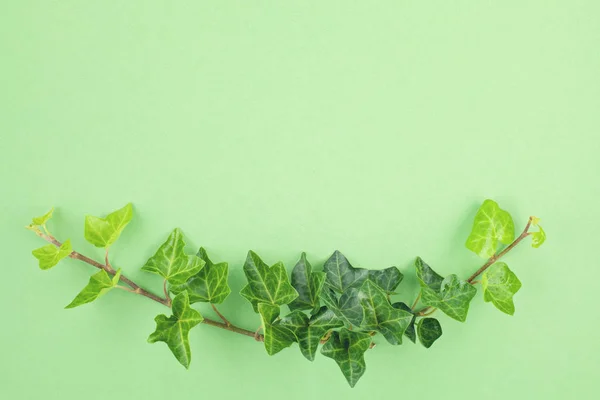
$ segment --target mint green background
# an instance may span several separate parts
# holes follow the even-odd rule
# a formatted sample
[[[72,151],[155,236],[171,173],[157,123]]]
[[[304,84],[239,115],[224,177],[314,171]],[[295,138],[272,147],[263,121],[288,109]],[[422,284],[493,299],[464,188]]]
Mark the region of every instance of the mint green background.
[[[2,267],[3,273],[0,342],[0,399],[167,399],[171,398],[324,399],[340,398],[549,399],[593,399],[599,375],[598,261],[600,113],[600,4],[595,1],[408,1],[363,2],[333,1],[268,2],[228,1],[17,1],[4,1],[0,7],[0,150]],[[136,217],[113,250],[113,263],[153,290],[160,291],[160,280],[138,269],[174,226],[185,230],[191,250],[204,244],[216,260],[230,261],[233,294],[221,308],[238,325],[254,330],[260,321],[237,292],[243,285],[242,263],[249,248],[271,262],[283,260],[290,269],[302,250],[318,265],[335,249],[343,250],[355,265],[377,269],[396,264],[407,275],[399,299],[414,299],[416,284],[411,264],[418,254],[443,274],[455,272],[466,278],[482,261],[462,247],[478,204],[489,196],[513,213],[519,231],[530,214],[541,217],[550,239],[539,251],[523,244],[505,259],[523,282],[512,318],[476,297],[465,325],[441,316],[444,335],[430,350],[409,343],[395,349],[382,342],[366,355],[368,371],[352,391],[332,360],[321,357],[310,364],[295,347],[270,358],[253,340],[203,325],[191,333],[193,359],[189,372],[178,365],[164,344],[146,344],[156,314],[167,311],[159,305],[118,290],[93,304],[73,310],[63,310],[94,271],[70,259],[51,271],[39,271],[30,251],[44,244],[22,226],[54,205],[58,207],[50,229],[61,239],[71,238],[76,249],[100,259],[102,252],[83,241],[83,215],[102,215],[132,200]]]

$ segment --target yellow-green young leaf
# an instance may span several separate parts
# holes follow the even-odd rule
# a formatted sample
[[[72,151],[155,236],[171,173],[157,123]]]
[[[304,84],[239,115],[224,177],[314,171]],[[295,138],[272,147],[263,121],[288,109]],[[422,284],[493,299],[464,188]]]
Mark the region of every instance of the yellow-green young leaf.
[[[546,238],[546,234],[542,227],[538,225],[539,232],[533,232],[532,235],[532,247],[537,248],[538,248],[545,242]]]
[[[109,214],[104,218],[92,216],[86,216],[85,223],[85,228],[84,235],[87,241],[97,247],[106,248],[113,244],[119,237],[123,230],[131,220],[133,215],[133,211],[132,204],[130,203],[124,207]]]
[[[273,355],[290,346],[294,341],[294,335],[288,328],[280,324],[280,321],[276,321],[280,313],[280,307],[276,305],[264,303],[259,303],[258,308],[261,318],[264,336],[264,345],[266,350],[269,355]]]
[[[198,273],[205,264],[205,261],[194,255],[186,255],[184,251],[185,244],[181,230],[177,228],[172,232],[164,243],[159,248],[153,256],[148,259],[142,270],[160,275],[172,285],[182,285],[192,276]]]
[[[422,259],[418,258],[416,263],[417,277],[421,286],[421,300],[423,304],[433,307],[438,308],[450,317],[462,322],[466,320],[470,302],[476,294],[476,289],[469,283],[461,280],[454,274],[448,276],[444,279],[429,267]]]
[[[430,348],[435,341],[442,335],[442,329],[440,324],[438,320],[434,318],[424,318],[418,322],[417,326],[417,330],[421,344],[426,348]]]
[[[207,302],[215,304],[222,303],[227,297],[231,291],[228,285],[228,262],[223,262],[214,264],[208,256],[205,249],[201,247],[197,254],[205,263],[204,267],[198,272],[187,280],[184,284],[180,285],[171,286],[170,291],[175,294],[181,293],[183,291],[188,291],[190,303],[203,302]]]
[[[45,225],[46,222],[51,218],[53,214],[54,208],[52,208],[45,214],[39,217],[34,217],[32,220],[33,225]]]
[[[351,387],[355,386],[357,382],[364,373],[366,369],[364,354],[370,346],[371,341],[371,337],[368,333],[352,331],[343,328],[338,332],[334,331],[329,339],[322,347],[321,352],[324,356],[331,358],[337,363],[348,382]]]
[[[501,209],[495,201],[487,199],[482,205],[477,212],[471,232],[466,242],[466,247],[483,258],[489,258],[495,254],[499,243],[508,244],[514,240],[514,224],[511,215],[506,211]]]
[[[491,302],[501,311],[512,316],[515,311],[513,300],[513,296],[521,287],[521,283],[514,273],[508,267],[506,263],[502,262],[498,262],[489,267],[483,274],[481,282],[484,295],[484,301]]]
[[[255,312],[259,312],[258,307],[259,302],[274,305],[281,305],[288,304],[298,297],[298,293],[291,285],[284,266],[281,262],[279,262],[270,267],[265,263],[261,259],[255,252],[249,251],[246,261],[243,267],[248,283],[239,293],[248,300],[252,305]]]
[[[101,270],[90,277],[89,282],[83,289],[74,299],[71,303],[66,306],[67,309],[76,307],[93,301],[100,297],[113,288],[118,284],[121,273],[120,268],[112,278],[111,278],[105,270]]]
[[[194,327],[202,322],[203,318],[199,312],[191,308],[189,302],[187,292],[182,292],[173,299],[172,306],[173,315],[169,317],[163,314],[159,315],[155,318],[156,326],[155,332],[150,335],[148,339],[149,344],[159,341],[165,342],[173,354],[184,367],[189,368],[191,357],[191,352],[189,342],[189,331]]]
[[[56,247],[55,245],[49,244],[37,249],[32,251],[33,256],[39,260],[39,266],[42,270],[46,270],[51,268],[58,264],[58,262],[64,258],[69,256],[72,252],[72,248],[70,240],[66,240],[60,247]]]

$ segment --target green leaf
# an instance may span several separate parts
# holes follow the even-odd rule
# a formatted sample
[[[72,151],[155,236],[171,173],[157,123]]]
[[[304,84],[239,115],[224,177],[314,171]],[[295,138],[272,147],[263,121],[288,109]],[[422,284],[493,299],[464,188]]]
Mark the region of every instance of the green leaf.
[[[39,266],[42,270],[46,270],[51,268],[58,264],[61,260],[69,256],[72,252],[72,248],[70,240],[66,240],[60,247],[56,247],[55,245],[51,244],[46,245],[42,247],[32,251],[33,256],[39,260]]]
[[[300,259],[292,271],[291,280],[291,285],[295,288],[298,293],[298,297],[293,301],[289,305],[290,310],[318,310],[320,306],[319,298],[325,279],[325,272],[313,272],[311,264],[307,261],[305,252],[303,252]]]
[[[330,288],[327,287],[322,289],[321,298],[327,307],[333,311],[337,316],[347,323],[348,326],[360,326],[364,317],[364,311],[358,297],[359,289],[352,287],[347,289],[338,300],[336,293]]]
[[[243,268],[248,282],[248,284],[241,290],[240,294],[251,302],[255,312],[259,312],[258,307],[258,303],[265,303],[273,305],[279,305],[288,304],[298,297],[296,290],[291,286],[283,263],[279,262],[270,267],[262,261],[258,255],[250,250]]]
[[[322,337],[330,330],[343,326],[342,320],[336,316],[333,311],[324,306],[320,308],[318,312],[309,319],[307,315],[300,311],[294,311],[281,319],[280,324],[290,330],[295,337],[295,341],[299,343],[299,347],[302,353],[308,360],[313,361],[319,344]]]
[[[430,348],[435,341],[442,335],[442,331],[441,326],[437,319],[433,318],[423,318],[418,322],[417,326],[417,330],[421,344],[426,348]]]
[[[190,305],[187,292],[182,292],[175,297],[172,302],[172,309],[173,315],[169,317],[163,314],[159,315],[155,318],[156,326],[156,330],[149,336],[148,341],[150,343],[161,341],[166,343],[173,354],[184,367],[188,368],[191,360],[191,353],[188,336],[191,329],[202,322],[203,318],[199,312],[191,308]]]
[[[467,315],[470,302],[476,293],[476,289],[466,281],[462,281],[454,274],[448,276],[440,281],[441,276],[436,273],[422,260],[418,258],[416,264],[417,274],[421,287],[421,300],[423,304],[433,307],[438,308],[450,317],[462,322],[466,320]]]
[[[130,203],[124,207],[109,214],[105,218],[101,218],[93,216],[86,216],[85,223],[85,230],[84,235],[87,241],[97,247],[106,248],[113,244],[119,237],[123,230],[132,219],[133,213],[132,204]]]
[[[491,302],[501,311],[510,315],[514,315],[515,309],[513,301],[513,296],[521,287],[521,283],[517,277],[508,267],[506,263],[502,262],[498,262],[489,267],[484,273],[481,281],[485,302]]]
[[[45,214],[39,217],[34,217],[32,220],[33,225],[43,226],[52,216],[53,214],[54,208],[52,208]]]
[[[407,337],[414,343],[416,342],[416,338],[415,325],[416,316],[408,305],[402,302],[397,302],[393,304],[392,303],[392,307],[402,310],[406,311],[412,314],[412,318],[410,323],[407,327],[404,333],[405,336]]]
[[[280,313],[280,307],[276,305],[264,303],[258,303],[258,310],[261,317],[264,337],[264,345],[266,350],[269,355],[273,355],[290,346],[294,342],[295,338],[292,332],[286,327],[280,324],[280,321],[276,321]]]
[[[387,300],[386,293],[375,284],[368,279],[361,287],[359,294],[359,300],[364,309],[364,320],[361,326],[362,329],[380,332],[390,344],[397,345],[402,343],[402,337],[413,318],[413,314],[404,310],[393,307]]]
[[[364,281],[368,278],[368,270],[360,268],[354,268],[342,253],[336,250],[328,260],[324,263],[324,270],[326,274],[326,284],[339,293],[343,293],[347,289],[351,287],[360,287]]]
[[[474,252],[483,258],[490,258],[495,254],[499,243],[508,244],[512,242],[515,236],[514,229],[514,224],[511,215],[506,211],[501,209],[495,201],[487,199],[482,205],[476,213],[472,230],[466,242],[466,247]]]
[[[205,261],[194,255],[186,255],[184,251],[185,244],[181,230],[177,228],[172,232],[164,243],[159,248],[153,256],[148,259],[142,270],[160,275],[172,285],[178,285],[183,284],[192,276],[198,273],[204,265]]]
[[[369,349],[371,342],[371,337],[368,333],[351,331],[343,328],[339,332],[333,331],[329,340],[322,346],[321,353],[325,356],[331,358],[337,363],[348,382],[351,387],[354,387],[359,379],[364,374],[366,367],[364,359],[364,353]]]
[[[69,305],[64,308],[70,309],[93,301],[100,297],[113,288],[118,285],[121,273],[120,268],[112,278],[111,278],[105,270],[101,270],[95,274],[91,276],[88,283]]]
[[[532,235],[532,247],[537,248],[538,248],[545,242],[546,238],[546,234],[542,227],[538,225],[539,232],[534,232],[530,235]]]
[[[231,289],[228,285],[228,262],[223,262],[215,264],[209,259],[205,249],[201,247],[197,255],[201,259],[205,262],[204,267],[198,272],[187,280],[184,284],[171,286],[170,291],[175,294],[187,291],[189,296],[190,303],[205,302],[216,304],[222,303],[230,293]]]
[[[403,275],[398,268],[393,266],[382,270],[368,270],[368,279],[372,281],[376,284],[386,292],[386,294],[394,294],[394,291],[403,279]]]

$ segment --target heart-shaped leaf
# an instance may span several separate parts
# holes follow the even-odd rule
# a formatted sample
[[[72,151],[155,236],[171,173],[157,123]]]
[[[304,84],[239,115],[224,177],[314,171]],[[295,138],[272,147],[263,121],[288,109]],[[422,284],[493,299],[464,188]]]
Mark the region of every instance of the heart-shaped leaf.
[[[364,373],[366,369],[364,354],[369,348],[371,343],[371,337],[368,333],[352,331],[343,328],[338,332],[334,331],[329,339],[322,347],[321,352],[324,356],[331,358],[337,363],[348,382],[351,387],[355,386],[357,382]]]
[[[485,302],[491,302],[501,311],[510,315],[514,315],[515,309],[513,301],[513,296],[521,287],[521,283],[517,277],[508,267],[506,263],[499,262],[494,264],[485,271],[482,277],[481,281]]]
[[[508,244],[512,242],[515,236],[513,219],[507,211],[501,209],[495,201],[487,199],[482,205],[476,213],[472,230],[466,242],[466,247],[480,256],[484,258],[490,258],[495,254],[499,243]]]
[[[86,216],[85,223],[85,230],[84,235],[87,241],[97,247],[106,248],[113,244],[119,237],[123,230],[131,220],[133,215],[133,211],[132,204],[130,203],[124,207],[109,214],[105,218],[101,218],[93,216]]]
[[[113,288],[116,287],[119,281],[121,273],[120,268],[112,278],[111,278],[105,270],[101,270],[95,274],[91,276],[88,283],[79,294],[75,297],[73,301],[65,307],[67,309],[76,307],[93,301],[100,297]]]
[[[423,318],[418,322],[417,326],[417,330],[421,344],[426,348],[430,348],[435,341],[442,335],[442,331],[441,326],[438,320],[434,318]]]
[[[243,267],[248,283],[242,290],[240,294],[250,301],[254,308],[255,312],[259,312],[258,307],[259,302],[274,305],[283,305],[291,302],[299,296],[296,290],[291,286],[283,263],[279,262],[270,267],[260,259],[258,255],[252,251],[249,251],[246,261]]]

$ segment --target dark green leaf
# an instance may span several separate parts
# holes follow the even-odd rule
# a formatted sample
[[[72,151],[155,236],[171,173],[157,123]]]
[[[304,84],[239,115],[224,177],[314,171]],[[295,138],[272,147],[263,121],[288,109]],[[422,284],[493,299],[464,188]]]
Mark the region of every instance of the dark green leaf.
[[[513,315],[515,311],[513,300],[513,296],[521,287],[521,283],[517,277],[508,267],[504,262],[498,262],[489,267],[483,274],[481,282],[484,295],[484,301],[491,302],[501,311],[510,315]]]
[[[385,292],[368,279],[361,287],[359,294],[360,302],[364,309],[364,320],[361,326],[362,329],[380,332],[390,344],[397,345],[402,343],[402,337],[413,318],[413,314],[403,310],[392,307],[388,301]]]
[[[183,291],[188,291],[190,303],[203,302],[208,302],[216,304],[222,303],[227,297],[231,291],[228,285],[228,262],[223,262],[214,264],[209,258],[204,248],[200,248],[197,256],[205,262],[204,267],[197,273],[189,278],[186,283],[169,287],[171,292],[177,294]]]
[[[440,282],[439,280],[440,276],[436,273],[425,263],[419,258],[416,263],[417,275],[421,285],[421,300],[423,304],[433,307],[438,308],[449,316],[463,323],[466,319],[470,302],[476,293],[476,289],[470,284],[465,281],[461,281],[457,276],[453,274],[446,277]]]
[[[397,269],[399,268],[393,266],[382,270],[368,270],[368,279],[372,281],[376,284],[386,292],[386,294],[394,294],[394,291],[403,279],[403,274]]]
[[[203,319],[199,312],[191,308],[190,306],[187,292],[182,292],[173,299],[172,306],[173,315],[170,318],[163,314],[159,315],[155,318],[156,326],[155,332],[150,335],[148,339],[149,344],[159,341],[165,342],[179,362],[188,369],[191,359],[191,352],[189,344],[189,331],[195,326],[201,323]]]
[[[281,319],[280,323],[287,328],[293,333],[302,353],[308,360],[313,361],[319,344],[321,339],[329,330],[343,326],[342,320],[336,316],[333,311],[324,306],[314,315],[309,319],[307,315],[300,311],[294,311],[288,315]]]
[[[402,310],[406,311],[412,314],[412,318],[410,323],[403,334],[407,337],[414,343],[416,342],[416,338],[415,325],[416,315],[414,315],[412,309],[406,304],[402,302],[397,302],[392,304],[392,307]]]
[[[116,287],[120,278],[121,272],[119,269],[115,275],[111,278],[105,270],[101,270],[90,277],[89,282],[70,304],[65,307],[67,309],[76,307],[91,302],[95,300],[113,288]]]
[[[354,268],[342,253],[336,250],[328,260],[324,263],[324,270],[326,274],[326,284],[339,293],[344,293],[349,287],[360,287],[367,278],[368,276],[368,270],[360,268]]]
[[[511,215],[506,211],[501,209],[495,201],[487,199],[482,205],[476,213],[472,230],[466,242],[466,247],[474,252],[484,258],[490,258],[495,254],[499,243],[508,244],[514,240],[514,224]]]
[[[142,270],[160,275],[172,285],[178,285],[183,284],[192,276],[199,272],[206,262],[195,255],[186,255],[184,251],[185,243],[183,239],[183,235],[180,229],[175,229],[169,236],[166,241],[162,244],[153,256],[148,259]]]
[[[292,332],[286,327],[280,324],[280,321],[276,321],[280,313],[280,307],[276,305],[264,303],[258,303],[258,310],[261,317],[264,336],[264,345],[266,350],[269,355],[273,355],[290,346],[294,342],[295,338]]]
[[[250,250],[244,265],[244,270],[248,283],[242,290],[240,294],[251,302],[256,313],[259,312],[258,307],[258,303],[265,303],[273,305],[279,305],[288,304],[298,297],[298,293],[290,284],[284,265],[279,262],[270,267],[262,261],[258,255]]]
[[[91,216],[86,216],[85,223],[85,230],[84,235],[87,241],[97,247],[107,248],[116,241],[123,230],[131,220],[133,215],[133,211],[132,204],[130,203],[122,208],[111,213],[104,218],[102,218]]]
[[[303,252],[300,259],[292,271],[291,279],[291,283],[298,293],[298,297],[293,301],[289,305],[290,310],[318,310],[320,305],[319,302],[319,296],[325,280],[325,272],[313,272],[311,264],[306,260],[306,254]]]
[[[55,245],[51,244],[46,245],[42,247],[32,251],[33,256],[39,260],[39,266],[42,270],[46,270],[51,268],[58,264],[61,260],[69,256],[72,252],[72,248],[70,240],[66,240],[60,247],[56,247]]]
[[[364,353],[368,350],[371,343],[371,336],[367,333],[351,331],[343,328],[338,332],[334,331],[329,339],[322,347],[321,352],[324,356],[331,358],[337,363],[348,382],[351,387],[354,387],[359,379],[364,374],[366,367],[364,359]]]
[[[442,335],[442,331],[441,326],[437,319],[433,318],[424,318],[419,321],[417,325],[417,329],[420,341],[425,348],[430,348],[435,341]]]
[[[331,288],[326,287],[322,289],[321,298],[327,307],[333,311],[337,316],[347,323],[348,326],[360,326],[363,320],[364,312],[362,305],[360,303],[358,295],[359,289],[352,287],[347,289],[338,300],[336,293]]]

